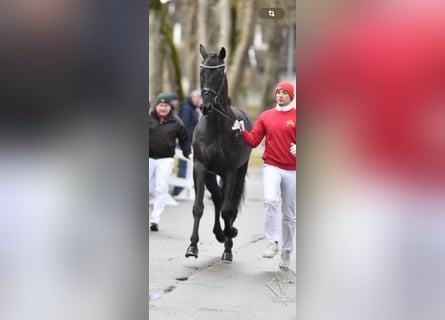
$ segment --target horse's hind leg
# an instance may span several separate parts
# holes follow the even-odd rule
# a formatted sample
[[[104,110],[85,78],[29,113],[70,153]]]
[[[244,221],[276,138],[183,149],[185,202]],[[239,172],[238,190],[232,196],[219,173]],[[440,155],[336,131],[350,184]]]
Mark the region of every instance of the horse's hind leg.
[[[220,214],[223,198],[222,192],[220,188],[217,183],[216,176],[212,174],[207,174],[206,181],[206,185],[211,194],[215,209],[215,217],[213,231],[217,240],[220,242],[224,242],[226,238],[222,230],[220,222]]]
[[[239,200],[238,203],[236,200],[239,196],[235,192],[237,180],[236,171],[226,174],[226,180],[224,186],[224,197],[223,201],[221,214],[224,221],[224,233],[226,237],[232,238],[236,237],[238,232],[236,228],[232,227],[234,222],[237,214]]]
[[[235,175],[230,177],[226,182],[225,196],[223,205],[222,214],[225,224],[224,232],[227,237],[225,243],[225,248],[224,252],[222,256],[222,262],[230,263],[232,261],[233,257],[232,251],[231,251],[233,244],[232,238],[236,237],[238,231],[233,225],[238,213],[238,208],[243,197],[244,192],[245,176],[247,172],[247,168],[248,164],[246,163],[237,170]]]
[[[190,240],[191,242],[188,248],[187,248],[185,256],[187,257],[193,256],[197,259],[199,250],[197,245],[199,240],[199,235],[198,233],[200,220],[202,216],[204,208],[203,202],[205,183],[205,169],[201,163],[195,161],[194,165],[193,176],[194,180],[195,198],[193,208],[193,215],[194,219],[193,228],[192,234]]]

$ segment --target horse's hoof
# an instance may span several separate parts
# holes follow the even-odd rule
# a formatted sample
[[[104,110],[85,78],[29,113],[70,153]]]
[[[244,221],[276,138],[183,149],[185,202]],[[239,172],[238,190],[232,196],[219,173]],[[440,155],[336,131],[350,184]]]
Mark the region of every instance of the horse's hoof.
[[[198,252],[199,252],[198,248],[193,246],[189,246],[187,249],[185,256],[187,258],[191,256],[195,257],[196,259],[198,256]]]
[[[222,257],[221,259],[223,263],[232,263],[233,258],[233,254],[230,252],[223,252]]]

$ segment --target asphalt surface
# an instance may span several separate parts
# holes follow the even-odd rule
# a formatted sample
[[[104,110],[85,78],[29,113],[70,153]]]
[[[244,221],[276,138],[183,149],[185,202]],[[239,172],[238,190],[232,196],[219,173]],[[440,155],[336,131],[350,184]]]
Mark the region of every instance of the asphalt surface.
[[[199,255],[197,259],[185,257],[185,251],[189,244],[193,221],[192,210],[193,200],[178,200],[178,206],[167,206],[162,216],[158,232],[149,232],[149,319],[154,320],[204,320],[234,319],[245,320],[278,319],[283,320],[296,318],[295,287],[295,279],[292,271],[282,272],[278,269],[279,255],[272,259],[262,259],[262,254],[267,245],[263,232],[263,195],[262,166],[249,166],[244,203],[234,225],[239,231],[232,250],[234,256],[231,264],[222,263],[220,259],[225,245],[216,241],[212,231],[214,219],[213,204],[206,194],[204,203],[205,207],[200,226]],[[295,270],[295,252],[291,256],[291,270]],[[268,284],[275,292],[268,288]]]

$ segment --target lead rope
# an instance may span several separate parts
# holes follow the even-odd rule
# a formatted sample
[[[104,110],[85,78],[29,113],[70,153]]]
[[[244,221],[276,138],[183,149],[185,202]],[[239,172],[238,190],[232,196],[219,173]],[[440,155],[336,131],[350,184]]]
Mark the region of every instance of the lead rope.
[[[229,115],[216,108],[213,109],[213,110],[220,114],[222,116],[226,118],[227,119],[234,121],[236,119],[229,116]],[[217,104],[220,106],[221,106],[218,102]]]

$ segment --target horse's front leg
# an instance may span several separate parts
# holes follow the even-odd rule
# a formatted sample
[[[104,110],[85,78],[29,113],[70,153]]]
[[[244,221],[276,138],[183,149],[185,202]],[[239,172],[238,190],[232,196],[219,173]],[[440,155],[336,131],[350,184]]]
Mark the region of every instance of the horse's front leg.
[[[202,216],[204,208],[203,202],[205,183],[205,179],[206,171],[204,167],[200,162],[195,160],[194,165],[193,177],[194,181],[195,198],[193,208],[193,218],[194,218],[192,234],[190,240],[191,242],[188,248],[187,248],[185,256],[187,257],[193,256],[197,259],[199,250],[198,251],[199,231],[199,226],[200,220]]]
[[[213,231],[217,240],[220,242],[224,242],[226,238],[222,230],[220,222],[220,214],[222,203],[222,192],[218,186],[216,176],[212,174],[207,174],[206,185],[211,194],[213,203],[214,203],[215,215]]]
[[[232,251],[233,243],[232,238],[226,237],[225,244],[225,249],[222,255],[222,257],[221,259],[223,263],[231,263],[233,259],[233,255]]]

